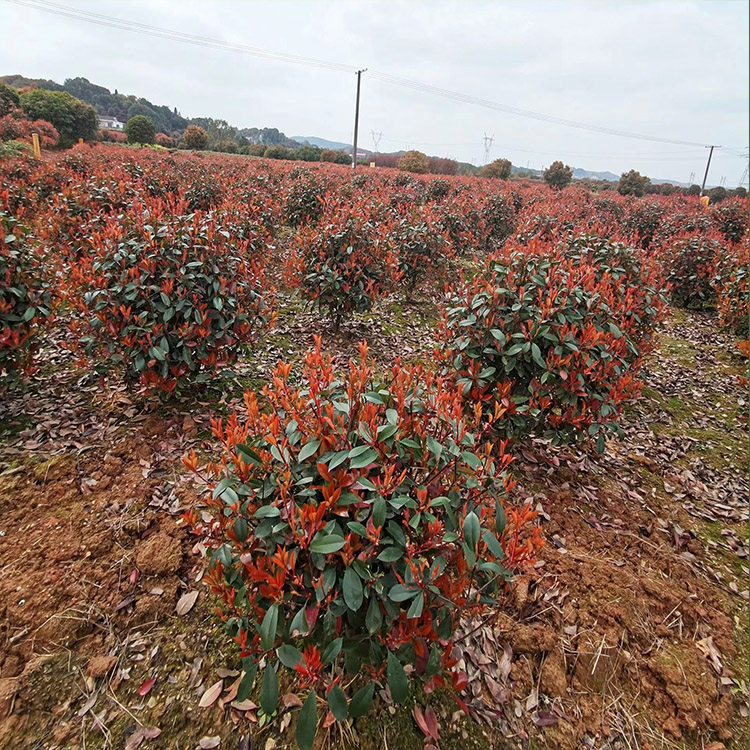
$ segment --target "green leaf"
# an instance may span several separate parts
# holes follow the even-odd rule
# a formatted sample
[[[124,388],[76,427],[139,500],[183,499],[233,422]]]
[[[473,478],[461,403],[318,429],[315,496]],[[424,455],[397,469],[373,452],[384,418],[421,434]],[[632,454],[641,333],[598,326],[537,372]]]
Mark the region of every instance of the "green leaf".
[[[531,343],[531,350],[532,358],[537,365],[544,370],[548,369],[546,363],[541,354],[539,347],[536,343]]]
[[[321,655],[321,661],[324,665],[328,665],[334,662],[341,650],[343,645],[343,638],[339,637],[332,641],[323,651]]]
[[[362,468],[374,462],[378,456],[378,452],[374,449],[366,445],[366,450],[360,453],[350,461],[349,467],[352,469]],[[357,450],[356,448],[352,450]]]
[[[389,652],[387,658],[387,667],[386,671],[387,677],[387,681],[393,700],[399,703],[403,702],[408,696],[408,681],[403,667],[393,652]]]
[[[372,682],[356,691],[350,702],[349,713],[352,718],[358,718],[365,715],[369,710],[374,695],[375,685]]]
[[[379,441],[384,441],[395,435],[398,430],[398,425],[381,425],[377,431],[377,436]]]
[[[377,528],[382,527],[385,520],[386,512],[386,503],[383,497],[379,495],[373,503],[372,514],[373,525]]]
[[[481,460],[474,454],[468,451],[461,452],[461,457],[472,469],[476,470],[481,464]]]
[[[265,505],[257,508],[253,515],[254,518],[258,519],[271,518],[275,518],[280,516],[280,510],[275,506],[269,505]]]
[[[311,542],[309,547],[310,551],[322,554],[328,554],[339,550],[345,545],[345,539],[337,534],[331,534],[325,535],[318,532]]]
[[[257,672],[257,662],[255,662],[250,665],[243,666],[244,674],[239,684],[236,698],[239,702],[245,700],[249,695],[253,687],[253,686]]]
[[[279,693],[278,688],[278,679],[273,665],[269,663],[266,667],[263,678],[260,691],[260,704],[266,714],[270,717],[275,711],[278,704]]]
[[[505,345],[507,339],[505,334],[501,331],[497,329],[491,329],[490,332],[493,337],[498,341],[501,347]]]
[[[408,611],[407,616],[408,619],[417,618],[421,616],[423,610],[424,602],[424,593],[420,592],[414,600],[411,605]]]
[[[348,567],[345,572],[343,578],[343,598],[348,608],[353,611],[358,611],[362,605],[363,597],[363,589],[362,582],[359,576],[352,567]]]
[[[338,685],[335,685],[329,692],[327,698],[328,704],[331,712],[338,721],[346,721],[349,714],[347,699],[343,691]]]
[[[426,440],[427,446],[431,453],[439,460],[443,450],[443,446],[433,437],[430,435],[428,435]]]
[[[276,652],[282,664],[291,669],[293,669],[302,659],[302,653],[295,647],[288,644],[284,644],[278,648]]]
[[[374,595],[370,600],[365,619],[365,623],[369,634],[372,635],[380,630],[383,620],[382,613],[378,601]]]
[[[347,523],[347,527],[353,532],[366,539],[368,538],[366,527],[362,523],[352,521]]]
[[[377,559],[387,563],[394,562],[402,557],[404,553],[404,550],[396,546],[391,545],[382,550],[378,555]]]
[[[236,450],[238,451],[243,462],[260,466],[262,462],[260,455],[248,445],[236,444]]]
[[[278,621],[278,604],[273,604],[267,611],[260,626],[259,631],[261,638],[261,646],[264,651],[270,651],[273,647]]]
[[[501,544],[492,532],[487,530],[482,534],[482,538],[490,552],[499,559],[503,559],[504,555]]]
[[[463,529],[464,538],[470,549],[475,550],[479,539],[480,529],[480,525],[479,520],[473,511],[468,513],[464,520]]]
[[[300,711],[297,719],[296,734],[296,740],[300,750],[311,750],[315,737],[317,725],[317,711],[316,694],[311,690]]]
[[[500,501],[496,499],[495,503],[496,509],[495,527],[498,537],[502,538],[506,525],[506,517],[504,509]]]
[[[388,597],[391,601],[398,602],[405,601],[414,597],[421,591],[417,588],[408,589],[403,584],[396,584],[388,591]]]
[[[299,453],[297,458],[298,462],[301,462],[313,455],[317,450],[320,444],[320,440],[316,439],[311,439],[302,447]]]

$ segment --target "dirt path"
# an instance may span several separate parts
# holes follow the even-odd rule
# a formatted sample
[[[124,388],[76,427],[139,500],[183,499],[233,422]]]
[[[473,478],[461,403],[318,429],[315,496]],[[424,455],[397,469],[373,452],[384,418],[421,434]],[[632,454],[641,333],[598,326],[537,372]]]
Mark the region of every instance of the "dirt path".
[[[413,700],[435,708],[441,723],[441,747],[722,748],[747,746],[747,495],[748,456],[746,363],[711,319],[675,313],[661,334],[661,349],[646,363],[644,396],[628,410],[625,442],[612,442],[603,457],[533,444],[521,451],[515,464],[517,496],[539,504],[548,542],[538,566],[519,581],[506,613],[493,625],[478,629],[463,643],[473,721],[460,715],[448,694],[416,695]],[[175,520],[194,497],[191,480],[179,470],[179,457],[190,447],[210,452],[209,415],[230,406],[234,394],[203,393],[171,408],[128,396],[123,389],[80,379],[66,356],[53,346],[30,391],[3,398],[0,447],[0,748],[195,748],[273,748],[287,745],[293,709],[260,728],[253,702],[232,705],[235,653],[200,583],[202,549],[186,538]],[[375,354],[385,366],[397,352],[410,359],[420,353],[434,313],[392,299],[386,311],[361,319],[343,340],[343,351],[362,334],[377,344]],[[279,356],[295,359],[308,344],[318,322],[289,299],[261,357],[252,355],[239,370],[242,383],[256,386]],[[422,748],[422,739],[408,706],[375,711],[343,739],[354,747]],[[223,679],[223,696],[207,709],[197,705],[206,688]]]

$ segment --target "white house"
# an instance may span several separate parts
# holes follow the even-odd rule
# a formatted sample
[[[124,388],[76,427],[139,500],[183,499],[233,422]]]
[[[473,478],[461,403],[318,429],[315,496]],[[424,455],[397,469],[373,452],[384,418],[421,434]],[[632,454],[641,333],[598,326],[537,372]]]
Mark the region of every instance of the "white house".
[[[116,117],[106,117],[98,116],[98,124],[100,129],[113,130],[124,130],[124,123],[120,122]]]

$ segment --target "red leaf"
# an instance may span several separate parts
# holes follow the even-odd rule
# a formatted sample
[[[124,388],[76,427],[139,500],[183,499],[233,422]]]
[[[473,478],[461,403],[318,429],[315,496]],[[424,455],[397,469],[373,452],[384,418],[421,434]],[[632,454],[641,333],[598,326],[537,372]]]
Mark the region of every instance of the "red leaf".
[[[319,610],[319,606],[314,608],[306,608],[305,615],[308,627],[308,632],[312,630],[315,624]]]
[[[462,691],[468,683],[468,675],[464,672],[460,672],[458,673],[452,673],[452,679],[453,687],[458,691]]]
[[[145,696],[150,692],[154,685],[156,681],[156,677],[151,677],[142,683],[140,687],[138,692],[140,696]]]
[[[424,717],[428,730],[429,736],[437,742],[439,735],[439,724],[434,710],[430,707],[428,707],[425,712]]]
[[[430,736],[430,732],[423,713],[419,705],[415,704],[413,710],[413,714],[417,724],[420,730],[426,736]]]

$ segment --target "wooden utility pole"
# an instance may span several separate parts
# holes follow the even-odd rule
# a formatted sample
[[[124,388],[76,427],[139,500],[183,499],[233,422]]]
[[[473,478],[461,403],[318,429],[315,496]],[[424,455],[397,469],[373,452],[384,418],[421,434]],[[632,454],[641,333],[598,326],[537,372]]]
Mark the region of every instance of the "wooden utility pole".
[[[712,145],[706,147],[710,149],[706,168],[702,184],[701,191],[701,195],[704,194],[706,182],[709,171],[712,156],[714,148],[719,148],[721,147]]]
[[[358,134],[359,112],[360,96],[361,78],[361,74],[367,70],[367,69],[356,70],[357,79],[355,112],[354,131],[353,141],[352,162],[352,170],[356,169],[357,161],[357,146]]]

